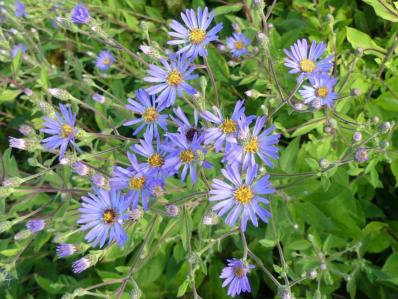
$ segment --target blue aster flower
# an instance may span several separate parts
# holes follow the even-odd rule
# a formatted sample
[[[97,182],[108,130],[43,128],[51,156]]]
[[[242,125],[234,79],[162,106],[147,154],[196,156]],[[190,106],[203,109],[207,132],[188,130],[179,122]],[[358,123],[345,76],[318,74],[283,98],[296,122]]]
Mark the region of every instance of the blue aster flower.
[[[75,5],[71,12],[71,21],[76,24],[87,24],[90,20],[91,17],[87,8],[84,4],[83,4],[80,3]]]
[[[108,70],[115,62],[115,59],[111,52],[106,50],[102,50],[98,55],[96,59],[96,66],[99,70],[104,72]]]
[[[207,111],[201,113],[201,117],[207,121],[218,126],[205,129],[204,140],[205,144],[214,143],[215,149],[218,152],[222,150],[224,144],[229,143],[237,143],[237,138],[239,129],[238,125],[238,121],[244,116],[245,109],[243,100],[237,101],[233,112],[230,118],[228,117],[224,117],[219,108],[215,107],[215,113]],[[246,119],[249,121],[252,119],[251,117]]]
[[[233,33],[233,36],[227,38],[227,45],[233,57],[239,57],[248,53],[248,49],[247,48],[250,44],[250,40],[242,33]]]
[[[188,118],[184,112],[180,107],[176,107],[178,108],[173,109],[174,114],[169,117],[175,122],[178,127],[178,131],[186,136],[187,140],[191,142],[196,134],[199,138],[201,136],[203,132],[202,128],[199,127],[198,122],[199,118],[199,114],[195,109],[194,112],[194,121],[192,125]]]
[[[147,133],[144,135],[144,139],[139,140],[139,144],[135,144],[131,149],[140,156],[144,157],[147,162],[142,163],[144,171],[151,176],[159,179],[164,180],[164,177],[168,175],[168,172],[165,166],[165,159],[166,153],[163,147],[161,143],[160,145],[160,140],[154,141],[156,142],[156,146],[153,145],[153,137],[151,133]]]
[[[285,66],[292,69],[288,72],[293,74],[298,73],[300,74],[297,80],[299,82],[309,75],[314,73],[323,72],[327,72],[331,69],[333,56],[328,56],[327,58],[321,59],[320,58],[327,46],[322,42],[318,43],[314,41],[312,42],[309,48],[306,38],[301,40],[297,40],[297,42],[290,47],[290,51],[286,49],[283,50],[287,56],[284,61],[285,61]]]
[[[151,187],[152,175],[145,166],[145,165],[138,162],[137,157],[133,154],[127,153],[128,158],[130,162],[131,166],[127,168],[124,168],[119,166],[115,166],[112,173],[112,177],[110,179],[110,186],[117,190],[128,190],[125,198],[128,203],[133,209],[137,208],[140,200],[141,199],[144,210],[147,210],[149,206],[149,202],[152,197]]]
[[[192,9],[187,9],[185,13],[181,13],[181,17],[184,22],[184,25],[174,19],[171,23],[170,26],[173,31],[169,32],[169,35],[175,39],[169,41],[168,44],[173,45],[184,45],[177,53],[186,53],[187,57],[207,56],[208,52],[206,48],[209,43],[218,39],[217,33],[222,29],[222,23],[219,23],[209,31],[208,28],[214,17],[214,12],[208,13],[208,9],[206,6],[202,12],[202,7],[199,7],[197,13]]]
[[[227,259],[228,266],[223,269],[220,278],[224,279],[222,287],[229,285],[227,294],[232,297],[238,295],[243,292],[251,292],[251,289],[247,274],[256,266],[248,264],[242,260],[234,259]]]
[[[73,255],[77,250],[76,246],[72,244],[66,243],[61,243],[60,245],[59,243],[56,249],[56,252],[59,258],[64,258]]]
[[[99,246],[101,249],[105,244],[108,238],[108,245],[115,240],[119,246],[123,246],[127,239],[127,235],[123,227],[123,220],[127,219],[126,208],[127,210],[127,203],[123,195],[119,192],[113,189],[109,191],[94,187],[94,192],[82,197],[82,206],[79,210],[81,216],[77,223],[82,225],[81,230],[89,230],[85,238],[86,241],[90,242],[93,247]]]
[[[26,8],[25,6],[21,1],[17,0],[15,2],[15,16],[18,17],[24,17],[28,16],[26,14]]]
[[[338,94],[334,92],[334,87],[337,81],[336,79],[331,77],[325,73],[316,74],[309,76],[309,79],[311,86],[304,86],[299,92],[303,98],[305,103],[311,103],[315,101],[319,101],[323,107],[325,105],[329,106],[333,106],[334,101],[338,98]]]
[[[228,182],[218,179],[214,179],[211,187],[209,201],[220,201],[212,207],[213,211],[217,212],[220,217],[229,212],[226,218],[225,223],[231,226],[235,225],[236,221],[240,218],[240,226],[243,231],[246,231],[247,221],[250,219],[253,225],[257,227],[258,223],[257,216],[266,224],[271,216],[271,213],[259,204],[267,204],[270,202],[262,196],[275,192],[269,181],[269,175],[264,176],[256,181],[257,171],[257,165],[247,168],[244,180],[242,180],[240,170],[237,164],[226,166],[226,169],[222,169],[222,173]]]
[[[191,59],[186,59],[186,55],[172,55],[169,62],[163,58],[159,59],[163,66],[163,67],[156,66],[151,64],[147,73],[151,76],[143,78],[145,82],[155,83],[155,85],[148,88],[146,90],[150,95],[159,94],[157,101],[160,105],[167,107],[173,105],[175,102],[177,93],[181,98],[183,91],[193,95],[197,92],[192,86],[187,83],[187,81],[197,78],[197,75],[192,73],[195,69],[195,67],[191,65]]]
[[[206,161],[201,161],[200,156],[204,156],[205,152],[201,145],[203,139],[196,134],[195,133],[192,142],[188,140],[186,135],[181,133],[172,133],[167,135],[169,139],[169,143],[165,146],[165,150],[170,153],[166,156],[165,166],[173,173],[177,173],[181,167],[182,168],[181,177],[181,181],[185,180],[188,174],[191,178],[192,183],[195,184],[197,181],[197,173],[200,167],[210,168],[211,164]]]
[[[159,113],[165,109],[165,105],[161,103],[157,103],[155,96],[149,96],[144,89],[140,89],[136,91],[136,97],[138,101],[133,100],[129,98],[128,101],[130,104],[125,106],[126,108],[141,116],[133,120],[130,120],[124,123],[125,126],[140,124],[133,133],[133,135],[137,135],[145,126],[146,128],[146,132],[149,133],[159,139],[159,127],[163,129],[163,131],[167,131],[167,115],[161,114]]]
[[[27,50],[27,46],[23,44],[18,44],[14,46],[11,51],[11,57],[14,58],[20,53],[24,54]]]
[[[239,139],[237,144],[232,144],[226,149],[225,160],[230,163],[242,163],[243,169],[249,167],[254,167],[256,164],[256,155],[269,167],[273,167],[273,164],[270,158],[274,159],[278,159],[278,147],[276,146],[279,140],[280,136],[279,134],[275,134],[271,135],[271,133],[274,129],[274,125],[264,130],[263,129],[266,121],[266,117],[257,117],[253,130],[250,129],[250,123],[243,118],[238,121],[239,129]]]
[[[32,219],[28,221],[26,225],[27,228],[30,232],[35,233],[40,231],[44,229],[46,224],[44,220],[42,219]]]
[[[74,147],[80,152],[79,148],[75,142],[75,136],[79,130],[73,126],[75,126],[76,118],[76,113],[73,113],[70,107],[60,104],[61,115],[56,112],[56,118],[54,119],[47,117],[43,117],[44,121],[44,128],[40,131],[53,136],[43,139],[44,147],[49,150],[54,150],[60,147],[60,154],[59,158],[62,159],[69,144],[70,144]]]

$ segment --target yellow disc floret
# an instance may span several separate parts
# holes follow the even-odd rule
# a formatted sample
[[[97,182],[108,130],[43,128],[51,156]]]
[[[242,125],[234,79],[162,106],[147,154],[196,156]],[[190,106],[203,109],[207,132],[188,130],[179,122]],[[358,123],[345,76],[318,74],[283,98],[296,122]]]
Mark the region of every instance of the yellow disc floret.
[[[144,176],[140,176],[142,177],[132,177],[131,176],[129,185],[131,189],[138,190],[138,191],[142,189],[144,187],[145,181],[146,181]]]
[[[244,147],[244,151],[248,153],[256,153],[259,149],[259,144],[256,137],[250,137],[248,141],[245,143]]]
[[[167,76],[166,80],[167,84],[172,86],[176,86],[180,85],[183,79],[182,74],[177,70],[172,70]]]
[[[103,219],[104,223],[109,224],[111,224],[115,222],[116,220],[116,212],[112,209],[108,209],[104,211],[103,215]]]
[[[74,130],[74,128],[67,124],[63,124],[61,127],[61,136],[62,138],[66,138],[70,136],[73,132]]]
[[[326,97],[328,94],[328,88],[326,87],[319,87],[316,91],[317,96],[321,97],[322,98]]]
[[[195,156],[193,151],[189,149],[188,149],[180,152],[180,158],[183,163],[191,163],[194,159]]]
[[[155,122],[156,121],[158,117],[158,113],[156,109],[152,107],[149,107],[144,111],[143,116],[144,120],[149,123]]]
[[[163,166],[164,162],[164,160],[161,156],[160,154],[156,153],[152,155],[148,158],[148,164],[152,167],[159,167]]]
[[[253,199],[254,195],[252,190],[249,186],[245,185],[242,185],[234,191],[234,196],[236,200],[237,201],[243,204],[247,204],[248,203]]]
[[[225,134],[231,134],[236,132],[237,130],[237,125],[235,121],[230,119],[226,119],[220,126],[221,131]]]
[[[300,67],[303,72],[310,73],[314,71],[316,66],[314,62],[312,60],[306,59],[304,59],[300,61]]]
[[[235,48],[238,50],[244,49],[245,47],[244,43],[241,41],[236,41],[235,44]]]
[[[189,34],[189,39],[191,42],[191,43],[196,45],[202,43],[206,37],[206,33],[204,30],[197,28],[193,29],[192,29]]]

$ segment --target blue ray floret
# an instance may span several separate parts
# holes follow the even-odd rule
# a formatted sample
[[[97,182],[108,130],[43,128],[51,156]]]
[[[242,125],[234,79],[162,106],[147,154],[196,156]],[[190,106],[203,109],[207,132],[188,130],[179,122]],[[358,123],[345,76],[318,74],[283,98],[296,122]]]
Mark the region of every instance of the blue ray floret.
[[[225,223],[233,227],[238,219],[242,230],[246,231],[247,221],[250,219],[253,225],[257,227],[258,223],[257,216],[264,222],[267,222],[271,215],[269,211],[262,207],[262,204],[267,204],[270,202],[262,196],[276,192],[269,181],[269,174],[257,179],[257,166],[253,167],[248,167],[245,174],[244,180],[242,180],[240,170],[236,164],[222,169],[222,173],[227,182],[219,179],[214,179],[211,187],[209,201],[219,201],[212,208],[219,216],[223,216],[228,213]]]
[[[222,286],[225,287],[229,285],[227,294],[232,297],[234,297],[244,292],[251,292],[251,288],[247,275],[251,269],[255,268],[254,265],[248,264],[241,260],[235,259],[227,259],[228,266],[223,269],[220,278],[224,280]]]
[[[208,8],[206,6],[202,12],[202,7],[199,7],[196,13],[193,9],[188,9],[184,12],[181,13],[181,17],[184,23],[184,25],[174,19],[171,23],[170,26],[173,31],[170,31],[169,34],[173,39],[167,43],[171,45],[180,45],[184,46],[176,53],[186,53],[187,57],[207,56],[208,52],[206,48],[209,43],[218,39],[217,33],[222,29],[222,23],[219,23],[209,31],[208,28],[214,18],[214,12],[208,12]]]
[[[127,217],[126,215],[127,203],[123,195],[119,192],[113,189],[109,191],[94,187],[94,192],[82,197],[82,207],[79,208],[80,216],[78,223],[82,225],[81,230],[89,230],[85,238],[94,247],[98,246],[102,248],[108,239],[108,244],[114,241],[120,246],[123,246],[127,239],[127,235],[123,227],[123,222]]]
[[[197,78],[197,75],[192,73],[195,69],[195,67],[191,65],[191,59],[187,59],[185,55],[171,55],[169,61],[163,58],[160,59],[162,67],[151,64],[147,72],[149,76],[145,77],[144,81],[155,84],[145,90],[151,95],[158,94],[157,101],[159,105],[167,107],[173,105],[175,102],[177,95],[182,97],[184,91],[192,95],[196,93],[196,90],[186,82]]]

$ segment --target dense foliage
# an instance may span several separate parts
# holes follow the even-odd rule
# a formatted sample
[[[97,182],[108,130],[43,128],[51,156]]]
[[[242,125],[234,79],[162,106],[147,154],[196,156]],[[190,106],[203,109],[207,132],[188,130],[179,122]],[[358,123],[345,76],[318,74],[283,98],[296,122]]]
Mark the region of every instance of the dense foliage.
[[[393,299],[398,297],[398,198],[395,187],[398,183],[398,135],[395,130],[398,107],[398,4],[388,0],[345,1],[341,0],[243,1],[121,0],[60,1],[19,0],[0,2],[0,298],[229,298],[228,294],[244,298],[350,298]]]

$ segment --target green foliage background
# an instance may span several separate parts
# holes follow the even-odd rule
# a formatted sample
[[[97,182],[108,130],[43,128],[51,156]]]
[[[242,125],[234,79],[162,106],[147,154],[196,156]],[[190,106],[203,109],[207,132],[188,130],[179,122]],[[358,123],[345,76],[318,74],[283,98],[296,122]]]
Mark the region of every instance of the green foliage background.
[[[282,283],[287,276],[295,298],[398,298],[398,199],[396,188],[398,178],[397,133],[380,134],[379,126],[384,121],[395,121],[398,110],[397,3],[373,0],[359,1],[294,0],[277,2],[268,21],[273,24],[268,43],[269,55],[262,48],[256,57],[246,59],[238,66],[228,66],[228,57],[211,45],[209,49],[209,61],[214,73],[224,109],[230,111],[238,98],[246,98],[247,112],[259,115],[273,111],[281,103],[275,87],[265,69],[267,57],[271,57],[286,95],[293,90],[296,82],[283,65],[283,50],[300,38],[328,42],[328,52],[337,54],[336,74],[340,80],[337,87],[344,98],[337,102],[338,117],[330,111],[321,110],[313,113],[298,113],[285,106],[273,116],[273,123],[283,135],[279,145],[281,156],[275,169],[270,170],[273,183],[279,191],[270,197],[273,220],[271,224],[248,228],[247,236],[249,248]],[[28,181],[0,200],[0,222],[15,221],[0,234],[0,298],[58,298],[67,293],[88,298],[96,297],[78,288],[112,298],[118,285],[112,284],[90,288],[107,280],[124,278],[139,253],[136,268],[121,298],[130,298],[140,290],[143,298],[192,298],[188,259],[194,259],[196,288],[202,298],[228,298],[218,278],[227,258],[242,256],[242,247],[239,235],[221,222],[211,227],[202,224],[202,217],[211,209],[204,196],[185,201],[186,196],[204,188],[203,184],[191,189],[173,178],[171,190],[139,221],[128,228],[129,242],[124,248],[110,247],[96,266],[78,275],[71,274],[71,262],[77,258],[57,259],[55,253],[56,243],[64,240],[80,243],[84,235],[76,230],[77,210],[82,192],[67,192],[74,187],[89,191],[90,182],[74,175],[69,167],[55,167],[43,175]],[[26,122],[39,130],[42,114],[33,98],[53,104],[58,102],[47,93],[48,88],[62,88],[69,91],[80,103],[72,102],[74,109],[78,111],[79,125],[88,132],[112,133],[112,126],[117,127],[122,136],[131,136],[131,128],[120,126],[131,114],[120,108],[136,89],[144,86],[145,66],[122,51],[115,50],[118,66],[106,77],[100,77],[94,67],[94,58],[87,55],[87,50],[97,53],[105,47],[102,41],[80,32],[73,25],[69,30],[51,27],[51,22],[56,16],[46,1],[26,0],[28,18],[22,21],[10,16],[0,29],[0,48],[8,51],[13,45],[23,41],[28,44],[29,61],[25,61],[19,56],[11,61],[8,55],[0,57],[0,147],[2,154],[2,179],[13,177],[27,177],[57,164],[53,155],[36,151],[30,153],[8,149],[8,136],[20,136],[16,128]],[[149,39],[162,47],[167,43],[167,24],[185,8],[207,5],[216,11],[216,20],[225,23],[221,35],[222,40],[232,34],[232,22],[236,22],[254,42],[260,21],[249,1],[115,0],[93,0],[85,2],[105,33],[133,52]],[[132,141],[98,138],[92,135],[83,141],[86,161],[107,172],[113,164],[127,163],[124,152]],[[283,295],[258,266],[249,276],[253,292],[240,298],[272,298]],[[23,230],[29,213],[41,208],[36,216],[48,217],[48,228],[36,236],[16,241],[14,235]],[[362,131],[370,153],[370,160],[362,164],[350,160],[359,146],[351,141],[355,130]],[[208,109],[213,104],[215,93],[204,70],[194,86],[205,94],[204,104]],[[166,202],[188,202],[176,218],[165,217],[163,212]],[[104,90],[108,100],[103,106],[91,100],[92,92]],[[218,155],[211,154],[209,158],[216,168],[208,173],[212,179],[221,169]],[[58,13],[66,16],[76,2],[66,1]],[[154,229],[141,253],[140,246],[150,224]],[[319,159],[327,159],[332,165],[326,172],[318,166]],[[15,82],[34,91],[34,97],[25,96]],[[256,90],[256,96],[248,99],[243,93],[248,90]],[[350,97],[351,88],[360,89],[361,96]],[[192,109],[179,99],[178,105],[192,114]],[[9,39],[9,28],[15,28],[19,33]],[[194,254],[190,258],[186,252],[190,241]],[[118,148],[97,157],[93,153]],[[375,115],[381,120],[378,124],[371,121]],[[310,271],[316,271],[316,277],[307,277]],[[323,132],[327,126],[332,128],[331,134]],[[278,243],[283,251],[283,260],[278,251]],[[44,192],[51,188],[65,192]],[[147,32],[143,29],[142,20],[149,27]],[[358,55],[358,48],[363,49],[363,55]],[[389,146],[380,146],[388,140]]]

